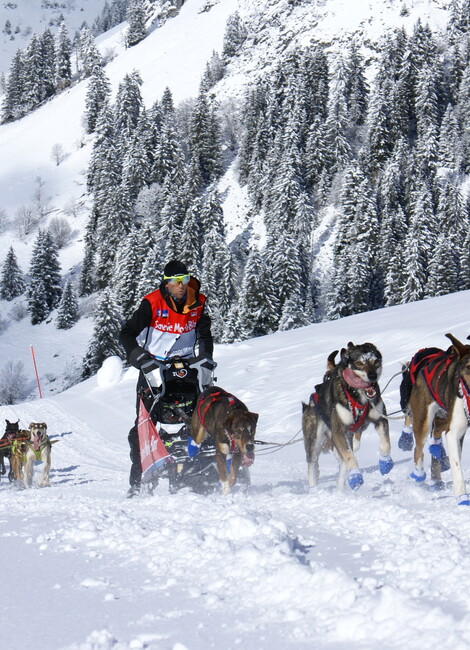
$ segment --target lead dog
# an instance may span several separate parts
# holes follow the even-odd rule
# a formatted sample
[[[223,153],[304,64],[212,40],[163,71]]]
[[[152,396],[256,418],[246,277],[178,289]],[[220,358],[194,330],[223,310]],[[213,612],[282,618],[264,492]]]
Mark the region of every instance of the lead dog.
[[[382,368],[382,356],[378,349],[371,343],[356,345],[350,342],[346,349],[342,349],[339,363],[335,365],[336,351],[328,357],[327,369],[322,383],[316,386],[308,404],[303,404],[302,426],[308,467],[308,482],[310,487],[317,486],[319,475],[319,454],[332,449],[339,462],[338,490],[344,486],[347,474],[349,487],[354,491],[364,483],[355,455],[359,448],[362,433],[369,424],[373,423],[380,438],[379,453],[379,469],[383,475],[389,473],[394,465],[390,455],[390,443],[388,422],[378,383]]]
[[[414,456],[414,470],[410,475],[416,482],[423,482],[426,477],[423,467],[424,460],[423,449],[427,438],[432,432],[434,439],[430,447],[431,454],[436,457],[441,457],[440,449],[442,448],[441,436],[445,431],[454,492],[459,505],[470,505],[470,498],[467,493],[461,463],[461,456],[464,437],[469,424],[470,416],[470,346],[462,343],[449,333],[445,336],[451,340],[452,346],[447,350],[432,349],[432,353],[427,356],[423,354],[425,350],[418,352],[411,362],[419,355],[417,370],[412,373],[412,386],[408,404],[412,414],[415,443]]]
[[[31,487],[32,483],[34,465],[35,461],[42,461],[42,471],[37,484],[38,487],[45,486],[50,487],[49,475],[51,464],[51,450],[52,444],[47,434],[47,427],[46,423],[30,423],[29,428],[30,436],[28,440],[24,457],[24,487]]]
[[[248,466],[254,462],[254,441],[258,414],[250,412],[244,403],[237,398],[218,387],[214,386],[204,391],[199,397],[191,419],[191,436],[189,440],[188,449],[189,455],[194,455],[194,447],[198,448],[207,436],[211,437],[215,444],[217,466],[223,494],[228,494],[236,482],[239,469],[241,465]],[[227,469],[227,458],[231,459],[229,474]]]

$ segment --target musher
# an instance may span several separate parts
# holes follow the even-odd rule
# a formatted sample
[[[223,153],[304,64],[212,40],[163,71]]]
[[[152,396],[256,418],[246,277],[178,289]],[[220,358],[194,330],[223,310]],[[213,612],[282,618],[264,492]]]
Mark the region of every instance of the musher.
[[[206,298],[200,291],[200,281],[190,275],[184,263],[173,259],[165,266],[163,280],[158,289],[145,296],[138,308],[122,328],[119,339],[126,352],[129,363],[134,367],[140,370],[143,365],[155,358],[162,361],[172,357],[192,358],[196,354],[195,349],[197,344],[199,357],[212,359],[213,351],[213,343],[210,318],[205,309]],[[131,463],[128,497],[131,498],[140,492],[142,472],[137,424],[139,412],[139,392],[142,387],[148,387],[144,375],[140,372],[137,384],[136,420],[128,435]]]

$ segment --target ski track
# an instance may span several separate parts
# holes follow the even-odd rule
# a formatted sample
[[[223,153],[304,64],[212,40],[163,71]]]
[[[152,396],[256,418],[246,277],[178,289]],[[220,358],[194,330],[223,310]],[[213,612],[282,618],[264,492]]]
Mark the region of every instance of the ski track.
[[[224,617],[230,608],[229,647],[235,647],[256,635],[260,647],[283,647],[308,645],[321,636],[323,647],[356,647],[415,648],[468,648],[470,643],[470,615],[467,595],[470,590],[470,526],[467,510],[455,508],[449,482],[444,491],[435,493],[408,483],[409,455],[399,458],[390,477],[382,477],[374,466],[364,468],[365,484],[359,493],[339,492],[335,489],[336,471],[334,462],[321,460],[322,477],[319,488],[310,492],[306,488],[303,452],[297,445],[280,454],[259,455],[252,472],[253,486],[246,492],[236,491],[228,498],[216,493],[204,497],[185,490],[169,495],[166,480],[162,480],[154,495],[128,501],[124,498],[127,480],[127,450],[125,444],[113,444],[67,414],[53,401],[43,400],[13,407],[24,428],[29,421],[47,421],[51,437],[61,441],[53,447],[52,489],[21,490],[9,486],[4,478],[0,485],[0,523],[10,516],[20,523],[20,531],[3,532],[2,538],[14,536],[44,553],[75,554],[91,562],[89,575],[84,575],[76,588],[107,592],[103,597],[112,603],[120,583],[92,573],[93,560],[102,560],[112,569],[138,575],[148,595],[149,608],[134,625],[139,631],[132,644],[115,638],[112,631],[89,629],[80,643],[66,646],[71,649],[144,647],[159,648],[170,636],[169,627],[193,608],[192,599],[202,601],[206,617]],[[194,638],[204,644],[204,616]],[[0,416],[12,418],[11,407],[0,407]],[[163,632],[156,637],[145,630],[156,626]]]

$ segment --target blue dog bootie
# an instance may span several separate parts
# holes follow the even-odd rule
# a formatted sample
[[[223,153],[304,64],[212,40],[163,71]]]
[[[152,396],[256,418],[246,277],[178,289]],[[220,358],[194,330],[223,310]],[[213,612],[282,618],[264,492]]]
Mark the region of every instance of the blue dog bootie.
[[[384,475],[388,474],[392,469],[394,465],[394,463],[391,457],[389,456],[385,456],[379,455],[379,469],[381,474]]]
[[[418,483],[424,482],[426,478],[426,474],[424,470],[420,470],[415,467],[409,476],[415,481]]]
[[[470,499],[468,494],[463,494],[458,497],[457,502],[458,505],[469,506],[470,506]]]
[[[191,436],[188,436],[187,452],[189,458],[193,458],[196,456],[200,449],[200,444],[195,443]]]
[[[357,490],[359,487],[363,485],[364,481],[362,474],[359,470],[355,469],[356,470],[350,470],[349,472],[348,483],[350,487],[353,491]]]
[[[411,428],[407,426],[404,426],[398,441],[398,447],[403,451],[411,451],[413,448],[413,432]]]
[[[432,438],[433,442],[429,445],[429,451],[433,457],[439,460],[444,457],[445,453],[445,451],[442,443],[442,439],[438,439]]]

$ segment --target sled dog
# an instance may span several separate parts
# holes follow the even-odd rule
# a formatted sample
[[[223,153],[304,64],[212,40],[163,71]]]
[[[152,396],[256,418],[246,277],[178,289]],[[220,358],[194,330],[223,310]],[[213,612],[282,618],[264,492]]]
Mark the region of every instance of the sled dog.
[[[3,476],[6,473],[5,459],[8,458],[10,465],[8,476],[8,480],[13,481],[13,476],[11,460],[11,446],[12,442],[17,436],[19,429],[19,421],[15,422],[11,422],[6,419],[5,433],[0,440],[0,472]]]
[[[355,490],[364,483],[355,455],[359,448],[362,433],[370,423],[373,423],[380,438],[379,451],[379,469],[383,475],[389,473],[394,465],[390,455],[390,443],[388,422],[378,383],[382,368],[382,356],[376,346],[367,342],[358,346],[349,341],[347,348],[341,350],[339,363],[335,364],[336,351],[329,355],[325,374],[322,383],[317,385],[307,404],[303,403],[302,427],[308,468],[308,482],[310,487],[316,486],[319,478],[319,453],[333,450],[339,462],[338,490],[344,486],[346,478],[351,489]]]
[[[440,459],[443,452],[441,437],[445,431],[455,497],[459,505],[470,505],[470,498],[467,493],[461,463],[462,445],[470,419],[470,346],[462,343],[449,332],[446,336],[453,344],[447,351],[433,348],[421,350],[413,357],[409,367],[410,379],[404,376],[403,381],[411,381],[411,389],[409,393],[409,409],[412,415],[415,442],[414,455],[414,468],[410,476],[419,483],[427,478],[423,467],[424,457],[423,450],[427,437],[432,433],[430,449],[432,456]]]
[[[24,459],[24,487],[31,487],[32,483],[34,465],[35,461],[42,461],[42,471],[37,483],[38,487],[50,485],[49,480],[49,475],[51,464],[51,442],[47,434],[47,427],[46,423],[31,423],[29,426],[29,439],[27,443]]]
[[[211,436],[216,448],[216,461],[223,494],[228,494],[236,482],[239,469],[241,465],[248,466],[254,462],[254,441],[258,414],[250,412],[244,403],[216,385],[200,393],[191,420],[191,438],[196,446],[200,446],[207,436]]]

